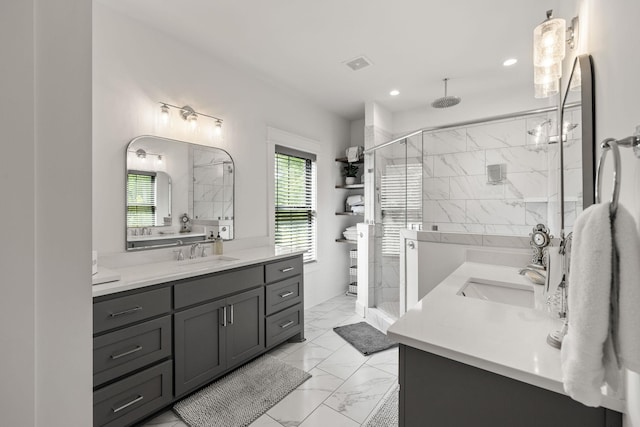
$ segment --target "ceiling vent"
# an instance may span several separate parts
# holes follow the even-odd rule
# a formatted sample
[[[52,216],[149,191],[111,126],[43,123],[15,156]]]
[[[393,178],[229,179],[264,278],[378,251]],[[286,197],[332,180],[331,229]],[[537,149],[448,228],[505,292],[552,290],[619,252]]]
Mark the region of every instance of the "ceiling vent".
[[[355,58],[345,62],[345,63],[348,67],[354,71],[357,71],[369,66],[372,65],[371,61],[365,57],[364,56],[360,56]]]

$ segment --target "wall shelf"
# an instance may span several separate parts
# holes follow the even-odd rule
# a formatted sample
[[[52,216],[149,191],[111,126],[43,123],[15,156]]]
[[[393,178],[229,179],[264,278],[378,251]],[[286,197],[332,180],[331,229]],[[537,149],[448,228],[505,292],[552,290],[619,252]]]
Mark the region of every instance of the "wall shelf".
[[[364,163],[364,156],[362,156],[355,162],[349,162],[347,158],[348,157],[344,157],[336,158],[335,160],[336,162],[347,163],[355,163],[360,164]]]
[[[350,185],[335,185],[335,188],[340,189],[364,189],[364,184],[354,184]]]
[[[355,240],[350,240],[342,238],[343,239],[336,239],[335,241],[339,243],[357,244],[357,241]]]
[[[362,216],[365,214],[363,213],[345,212],[337,212],[334,214],[338,215],[347,216]]]

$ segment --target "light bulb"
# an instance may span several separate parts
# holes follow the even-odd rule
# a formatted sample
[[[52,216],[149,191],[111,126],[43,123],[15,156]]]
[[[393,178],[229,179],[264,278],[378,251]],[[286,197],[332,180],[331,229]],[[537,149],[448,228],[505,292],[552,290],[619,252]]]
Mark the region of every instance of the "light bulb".
[[[216,135],[220,135],[222,131],[222,121],[218,119],[215,124],[215,133]]]
[[[534,84],[549,84],[554,81],[559,79],[562,75],[562,71],[561,62],[560,62],[547,66],[534,66]]]
[[[169,123],[170,116],[170,112],[169,108],[166,104],[162,104],[160,114],[161,124],[166,125]]]
[[[157,157],[157,161],[160,165],[163,162],[162,155],[158,155]]]
[[[197,129],[198,124],[197,121],[197,115],[196,113],[192,113],[192,114],[188,116],[187,121],[191,130],[191,131],[195,132]]]

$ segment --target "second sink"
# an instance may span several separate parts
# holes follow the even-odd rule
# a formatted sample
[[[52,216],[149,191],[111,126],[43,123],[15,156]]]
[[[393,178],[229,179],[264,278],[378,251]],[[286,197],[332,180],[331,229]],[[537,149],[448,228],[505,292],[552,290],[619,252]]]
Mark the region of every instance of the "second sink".
[[[471,278],[465,284],[458,292],[457,295],[505,304],[529,308],[535,308],[534,292],[532,288],[525,285]]]

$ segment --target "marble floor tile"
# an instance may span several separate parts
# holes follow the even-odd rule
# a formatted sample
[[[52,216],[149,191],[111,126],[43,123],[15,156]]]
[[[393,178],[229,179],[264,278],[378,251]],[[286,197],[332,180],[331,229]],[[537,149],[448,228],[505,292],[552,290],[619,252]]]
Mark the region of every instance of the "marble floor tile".
[[[325,401],[325,404],[340,413],[359,423],[363,423],[369,415],[392,385],[397,383],[397,378],[393,375],[371,366],[365,364],[361,367],[340,387]]]
[[[333,331],[334,330],[329,330],[323,334],[313,340],[313,343],[321,346],[331,351],[335,351],[348,343]]]
[[[172,410],[167,410],[154,418],[147,422],[144,426],[153,427],[188,427],[188,425],[181,420]]]
[[[288,427],[297,426],[319,406],[328,397],[344,382],[341,379],[322,371],[318,369],[311,370],[312,377],[287,396],[267,412],[268,415],[282,425]]]
[[[320,405],[300,426],[301,427],[358,427],[360,424],[324,405]]]
[[[349,344],[347,344],[337,350],[323,361],[316,366],[322,370],[345,380],[353,374],[367,361],[367,357],[363,355]]]
[[[250,424],[250,427],[282,427],[282,425],[266,414],[265,414],[260,417]]]
[[[282,359],[285,362],[306,371],[309,371],[332,354],[332,351],[310,342],[293,353],[292,353]]]
[[[398,346],[387,350],[376,353],[369,357],[365,364],[372,366],[396,376],[398,375],[399,355],[399,351]]]

